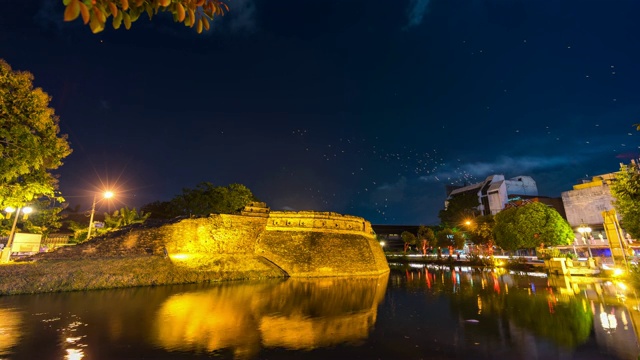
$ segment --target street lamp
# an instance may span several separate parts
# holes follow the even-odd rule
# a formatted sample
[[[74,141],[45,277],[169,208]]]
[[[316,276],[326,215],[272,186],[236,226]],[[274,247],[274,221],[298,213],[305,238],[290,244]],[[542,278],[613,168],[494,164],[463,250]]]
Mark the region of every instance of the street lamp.
[[[30,207],[20,207],[16,209],[12,207],[8,207],[4,210],[11,215],[14,211],[16,213],[15,216],[10,233],[7,243],[0,256],[0,262],[5,263],[9,261],[11,254],[11,250],[13,242],[15,236],[15,232],[19,215],[21,212],[26,216],[34,210]]]
[[[590,234],[593,230],[591,228],[585,225],[581,225],[577,230],[579,231],[585,241],[586,242],[589,255],[589,257],[593,257],[590,246],[589,240]]]
[[[87,236],[87,240],[91,239],[90,238],[93,226],[93,222],[95,211],[96,204],[97,200],[97,194],[94,194],[90,218],[89,227]],[[113,197],[114,193],[110,191],[105,191],[102,195],[104,199],[108,199]]]

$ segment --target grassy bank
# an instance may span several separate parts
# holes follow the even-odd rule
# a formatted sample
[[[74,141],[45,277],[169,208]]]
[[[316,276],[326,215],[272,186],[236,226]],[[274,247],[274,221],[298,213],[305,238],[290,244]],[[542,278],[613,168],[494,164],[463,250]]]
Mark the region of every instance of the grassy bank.
[[[200,257],[197,261],[177,260],[155,256],[145,256],[99,259],[100,258],[56,260],[42,260],[35,262],[19,262],[0,265],[0,295],[29,294],[48,292],[75,291],[144,286],[213,282],[217,281],[284,277],[283,272],[276,267],[263,261],[258,256],[227,256]]]

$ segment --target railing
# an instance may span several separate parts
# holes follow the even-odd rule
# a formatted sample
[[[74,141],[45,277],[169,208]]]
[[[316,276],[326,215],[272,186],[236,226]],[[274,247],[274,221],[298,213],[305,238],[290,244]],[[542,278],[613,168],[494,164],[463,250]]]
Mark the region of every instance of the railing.
[[[67,235],[54,234],[48,236],[41,241],[41,246],[45,246],[50,249],[52,249],[58,247],[67,245],[69,241],[69,236]]]

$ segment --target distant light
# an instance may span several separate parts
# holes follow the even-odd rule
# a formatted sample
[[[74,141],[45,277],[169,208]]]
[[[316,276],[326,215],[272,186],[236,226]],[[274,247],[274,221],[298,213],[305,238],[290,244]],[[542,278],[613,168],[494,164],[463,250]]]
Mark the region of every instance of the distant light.
[[[16,208],[10,206],[6,208],[5,207],[5,212],[10,213],[12,213],[16,211]]]
[[[33,212],[33,209],[30,207],[26,207],[22,208],[22,213],[25,214],[29,214]]]
[[[108,199],[113,197],[114,195],[115,194],[111,191],[106,191],[103,196],[104,196],[104,198]]]
[[[380,246],[383,247],[385,246],[385,242],[384,241],[380,241]]]
[[[184,260],[190,257],[189,256],[188,254],[172,254],[171,253],[170,258],[177,260]]]

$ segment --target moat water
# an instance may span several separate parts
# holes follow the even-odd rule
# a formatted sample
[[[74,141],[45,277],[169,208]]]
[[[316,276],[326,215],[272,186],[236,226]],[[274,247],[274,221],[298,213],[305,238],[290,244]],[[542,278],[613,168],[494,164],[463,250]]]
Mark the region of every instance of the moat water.
[[[635,297],[619,283],[584,279],[549,278],[543,274],[520,274],[460,267],[392,265],[392,273],[381,277],[342,279],[296,279],[234,282],[218,284],[171,286],[81,292],[0,297],[0,359],[181,359],[204,358],[239,359],[347,359],[636,359],[640,353],[637,330],[639,317]]]

